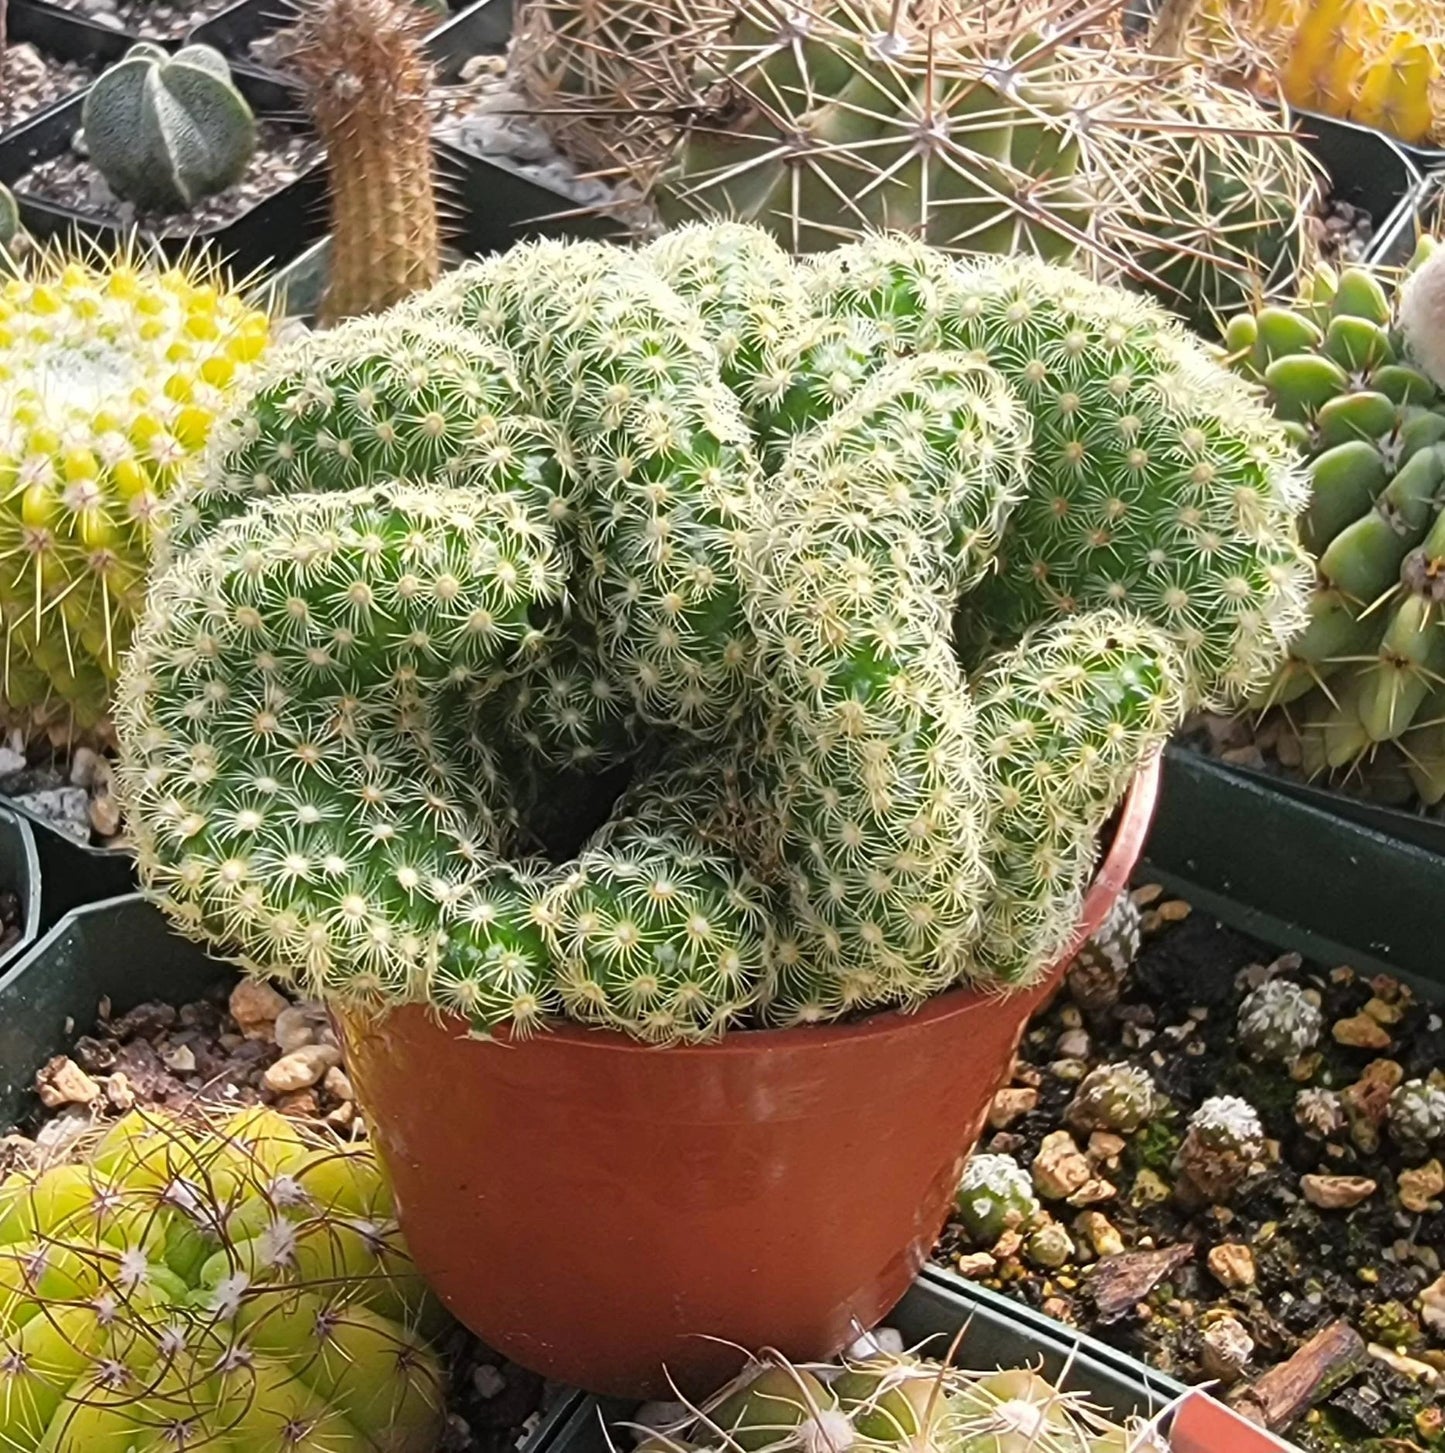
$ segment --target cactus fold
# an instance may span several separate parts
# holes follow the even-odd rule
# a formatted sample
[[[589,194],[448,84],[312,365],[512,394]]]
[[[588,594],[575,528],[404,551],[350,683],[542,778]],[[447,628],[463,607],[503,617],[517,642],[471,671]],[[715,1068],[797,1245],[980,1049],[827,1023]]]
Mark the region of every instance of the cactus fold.
[[[429,1453],[444,1423],[442,1368],[426,1337],[446,1320],[417,1276],[400,1241],[385,1180],[371,1151],[324,1140],[258,1107],[212,1126],[183,1124],[137,1112],[112,1125],[83,1158],[0,1181],[0,1442],[17,1453],[217,1446],[229,1449],[344,1449],[351,1453]]]
[[[188,45],[173,54],[144,41],[98,78],[86,96],[81,117],[89,156],[116,196],[144,210],[179,212],[232,185],[243,175],[256,146],[255,122],[248,103],[233,83],[228,64],[220,53],[205,45]]]
[[[800,265],[758,230],[722,223],[635,250],[542,241],[461,269],[381,316],[350,321],[280,353],[218,432],[205,466],[172,503],[166,561],[125,675],[120,772],[147,885],[181,928],[245,963],[329,997],[428,1004],[466,1016],[478,1031],[530,1030],[559,1015],[665,1043],[916,1003],[955,984],[1028,984],[1068,947],[1108,813],[1184,712],[1277,661],[1301,569],[1291,516],[1301,497],[1283,430],[1157,308],[1044,267],[968,268],[920,245],[885,237]],[[1054,439],[1071,430],[1083,441],[1120,432],[1158,452],[1117,512],[1114,543],[1043,530],[1061,493],[1092,511],[1099,480]],[[559,795],[618,768],[633,778],[609,819],[548,861]],[[1044,551],[1079,598],[1068,605],[1012,561]]]

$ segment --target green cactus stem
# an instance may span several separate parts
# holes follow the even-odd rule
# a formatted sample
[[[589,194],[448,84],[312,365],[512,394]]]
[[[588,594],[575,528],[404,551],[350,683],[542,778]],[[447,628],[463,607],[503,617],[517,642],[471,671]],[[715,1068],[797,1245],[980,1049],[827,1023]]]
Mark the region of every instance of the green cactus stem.
[[[187,45],[173,55],[144,41],[98,78],[85,97],[82,120],[88,155],[116,196],[146,211],[180,212],[238,182],[255,150],[256,130],[250,107],[232,81],[229,66],[220,53],[204,45]]]
[[[1128,1135],[1140,1129],[1154,1117],[1160,1098],[1147,1071],[1124,1062],[1095,1067],[1081,1081],[1066,1112],[1069,1123],[1087,1131],[1100,1130]]]
[[[1029,1176],[1010,1155],[974,1154],[968,1162],[955,1195],[956,1215],[975,1244],[986,1249],[993,1246],[1006,1231],[1025,1229],[1041,1209]]]
[[[1226,1205],[1263,1157],[1265,1150],[1263,1129],[1258,1114],[1250,1104],[1239,1097],[1226,1095],[1206,1099],[1189,1119],[1188,1127],[1175,1161],[1180,1177],[1175,1193],[1183,1199],[1201,1199],[1208,1204]]]

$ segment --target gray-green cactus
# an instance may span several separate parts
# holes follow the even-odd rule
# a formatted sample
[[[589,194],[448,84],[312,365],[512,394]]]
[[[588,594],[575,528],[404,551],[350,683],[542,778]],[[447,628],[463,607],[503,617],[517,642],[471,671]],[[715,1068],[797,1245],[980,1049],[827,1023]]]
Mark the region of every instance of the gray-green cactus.
[[[21,230],[21,225],[18,205],[12,192],[0,183],[0,250],[8,250],[13,246]]]
[[[732,226],[695,229],[634,253],[594,243],[536,243],[464,268],[381,317],[349,323],[280,354],[215,437],[206,466],[172,501],[166,555],[120,694],[121,776],[146,883],[182,928],[251,966],[328,996],[429,1004],[491,1027],[531,1028],[559,1014],[664,1042],[710,1038],[735,1025],[803,1023],[919,1001],[954,985],[1029,983],[1068,947],[1107,814],[1186,709],[1279,653],[1297,557],[1288,507],[1298,493],[1281,431],[1157,309],[1039,267],[971,268],[899,239],[877,239],[811,265],[792,264],[763,234]],[[1094,508],[1076,461],[1048,429],[1062,408],[1082,441],[1124,430],[1158,451],[1121,501],[1116,549],[1057,541],[1059,568],[1091,586],[1075,600],[997,587],[1017,552],[1044,549],[1034,495]],[[537,862],[538,815],[565,778],[622,766],[635,781],[571,862]],[[972,640],[966,671],[950,635],[961,602]]]
[[[1318,1044],[1323,1025],[1323,1017],[1320,1007],[1303,988],[1287,980],[1278,978],[1269,980],[1246,996],[1239,1009],[1237,1024],[1239,1043],[1247,1053],[1257,1059],[1291,1064]]]
[[[1146,1070],[1121,1062],[1099,1066],[1089,1072],[1080,1083],[1066,1113],[1069,1122],[1083,1130],[1100,1130],[1128,1135],[1140,1129],[1154,1117],[1159,1099],[1152,1079]]]
[[[955,1195],[956,1216],[976,1245],[985,1248],[992,1247],[1005,1232],[1026,1228],[1040,1212],[1040,1204],[1034,1192],[1030,1176],[1010,1155],[977,1153],[969,1159]]]
[[[81,115],[88,155],[116,196],[146,211],[179,212],[236,183],[244,173],[256,146],[256,126],[250,107],[233,82],[228,64],[220,53],[205,45],[188,45],[173,54],[144,41],[99,77],[87,94]]]
[[[1263,1126],[1255,1109],[1241,1097],[1225,1095],[1206,1099],[1191,1116],[1176,1158],[1176,1168],[1181,1178],[1175,1190],[1187,1197],[1200,1198],[1212,1204],[1225,1205],[1266,1153]]]
[[[1388,1110],[1388,1124],[1392,1138],[1406,1153],[1421,1154],[1445,1144],[1445,1089],[1431,1081],[1412,1079],[1400,1085],[1392,1094]]]

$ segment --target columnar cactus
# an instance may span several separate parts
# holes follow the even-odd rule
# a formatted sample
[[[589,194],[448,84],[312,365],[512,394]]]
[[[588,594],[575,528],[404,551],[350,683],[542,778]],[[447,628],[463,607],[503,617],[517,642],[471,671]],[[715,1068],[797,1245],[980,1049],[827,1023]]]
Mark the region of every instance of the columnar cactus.
[[[5,641],[0,706],[9,723],[30,730],[47,724],[82,733],[101,728],[109,711],[111,688],[144,596],[160,510],[269,342],[270,322],[207,270],[165,269],[139,254],[83,262],[46,252],[26,260],[0,293],[0,478],[12,481],[0,518],[0,554],[12,564],[0,579],[0,623]]]
[[[1237,1024],[1239,1041],[1246,1052],[1257,1059],[1291,1064],[1316,1046],[1323,1027],[1323,1016],[1318,1004],[1299,986],[1285,979],[1271,979],[1246,996],[1240,1007]]]
[[[17,1453],[64,1453],[123,1448],[346,1449],[430,1453],[445,1421],[442,1370],[425,1337],[444,1318],[417,1276],[400,1241],[386,1185],[371,1152],[305,1134],[270,1110],[247,1110],[215,1128],[188,1127],[136,1113],[113,1126],[85,1158],[0,1182],[0,1443]]]
[[[1026,1227],[1040,1212],[1040,1204],[1034,1192],[1030,1175],[1009,1155],[981,1153],[973,1155],[966,1166],[955,1195],[957,1217],[976,1244],[985,1248],[992,1247],[1005,1232]]]
[[[149,211],[179,212],[232,185],[243,175],[255,148],[256,130],[250,107],[232,81],[229,66],[220,53],[204,45],[187,45],[173,55],[158,46],[142,41],[99,77],[86,95],[81,118],[89,156],[116,197]]]
[[[123,690],[121,772],[146,882],[181,927],[251,966],[328,996],[432,1006],[524,1032],[559,1014],[662,1042],[707,1039],[737,1025],[806,1023],[884,1006],[909,1007],[956,984],[1026,984],[1067,947],[1107,814],[1186,709],[1277,656],[1298,557],[1288,507],[1298,494],[1281,431],[1159,311],[1049,271],[968,269],[914,244],[883,238],[800,267],[761,234],[734,225],[694,230],[634,253],[593,243],[537,243],[462,269],[380,317],[347,323],[279,355],[216,437],[205,468],[172,506],[168,554]],[[1035,495],[1093,510],[1095,480],[1058,431],[1105,446],[1112,429],[1151,451],[1119,498],[1119,541],[1044,538]],[[631,766],[633,786],[570,862],[537,861],[538,811],[565,776]],[[999,587],[1018,551],[1048,552],[1079,598]],[[950,638],[960,605],[972,639],[965,663]]]
[[[1097,1066],[1083,1078],[1067,1111],[1068,1121],[1082,1129],[1131,1134],[1144,1126],[1155,1114],[1160,1099],[1148,1071],[1124,1063]]]
[[[1191,1116],[1175,1162],[1181,1179],[1176,1189],[1187,1198],[1203,1199],[1212,1204],[1226,1204],[1265,1154],[1264,1132],[1258,1114],[1250,1104],[1239,1097],[1226,1095],[1206,1099]]]

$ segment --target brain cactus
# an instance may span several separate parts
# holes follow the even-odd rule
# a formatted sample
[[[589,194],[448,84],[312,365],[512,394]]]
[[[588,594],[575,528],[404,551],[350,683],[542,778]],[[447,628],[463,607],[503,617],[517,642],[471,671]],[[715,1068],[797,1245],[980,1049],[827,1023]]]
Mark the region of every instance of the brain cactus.
[[[0,478],[8,482],[0,522],[0,555],[10,563],[0,577],[0,612],[5,644],[0,699],[13,724],[55,716],[85,730],[96,727],[109,709],[111,687],[143,598],[160,505],[209,434],[213,422],[267,345],[270,323],[210,273],[161,268],[136,255],[102,265],[45,254],[0,288]]]
[[[1189,1119],[1187,1130],[1176,1159],[1176,1169],[1180,1175],[1178,1190],[1186,1197],[1202,1198],[1212,1204],[1225,1205],[1265,1154],[1264,1132],[1258,1114],[1248,1102],[1239,1097],[1226,1095],[1206,1099]]]
[[[1322,269],[1295,309],[1270,308],[1234,319],[1227,334],[1231,357],[1239,371],[1262,382],[1309,460],[1315,492],[1300,527],[1306,544],[1320,557],[1308,628],[1291,644],[1288,660],[1260,701],[1283,706],[1298,723],[1307,770],[1353,772],[1401,760],[1421,797],[1432,803],[1445,796],[1445,699],[1438,686],[1445,659],[1445,632],[1440,631],[1437,576],[1445,551],[1445,526],[1440,523],[1439,496],[1445,477],[1445,396],[1427,368],[1439,365],[1439,308],[1431,310],[1429,277],[1422,276],[1408,330],[1381,281],[1360,268],[1337,276]]]
[[[438,1317],[399,1240],[386,1185],[370,1152],[314,1139],[269,1110],[248,1110],[215,1128],[187,1127],[136,1113],[113,1126],[86,1157],[33,1175],[16,1173],[0,1185],[0,1443],[17,1453],[210,1447],[272,1453],[326,1448],[387,1453],[431,1453],[445,1421],[440,1366],[424,1335]]]
[[[1083,1077],[1066,1113],[1070,1122],[1082,1129],[1132,1134],[1150,1121],[1155,1114],[1158,1098],[1152,1079],[1146,1070],[1124,1063],[1098,1066]]]
[[[81,117],[89,156],[116,197],[149,211],[179,212],[236,183],[243,174],[255,149],[256,129],[250,107],[232,81],[228,64],[220,53],[204,45],[188,45],[173,54],[144,41],[98,78],[86,95]]]
[[[1317,1003],[1299,986],[1283,979],[1272,979],[1250,993],[1241,1004],[1237,1023],[1239,1043],[1254,1058],[1291,1064],[1316,1046],[1323,1026],[1323,1015]]]
[[[955,1196],[957,1216],[975,1243],[985,1248],[993,1246],[1005,1232],[1025,1227],[1036,1218],[1040,1210],[1030,1177],[1010,1155],[984,1153],[973,1155],[966,1166]]]
[[[1129,781],[1191,705],[1241,692],[1277,662],[1308,577],[1291,522],[1302,497],[1286,438],[1249,394],[1151,306],[1036,263],[966,268],[921,245],[884,237],[799,265],[759,231],[732,225],[695,229],[632,253],[595,243],[538,243],[463,269],[386,314],[349,323],[279,354],[217,436],[206,466],[174,501],[165,559],[123,688],[121,773],[147,884],[181,927],[247,964],[329,996],[433,1004],[487,1028],[529,1028],[559,1014],[662,1042],[712,1038],[732,1025],[811,1022],[887,1005],[910,1006],[955,984],[1029,983],[1069,946],[1102,828]],[[610,821],[551,862],[537,813],[561,788],[620,766],[633,776]]]
[[[1402,1084],[1392,1093],[1388,1110],[1388,1123],[1391,1136],[1402,1149],[1410,1153],[1423,1154],[1445,1143],[1445,1089],[1431,1081],[1413,1079]]]

